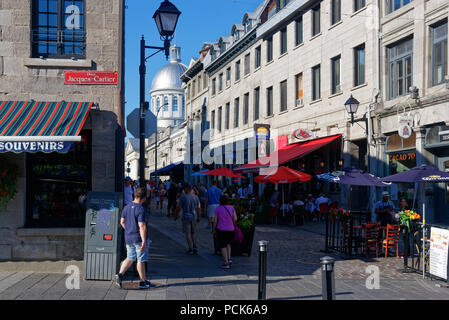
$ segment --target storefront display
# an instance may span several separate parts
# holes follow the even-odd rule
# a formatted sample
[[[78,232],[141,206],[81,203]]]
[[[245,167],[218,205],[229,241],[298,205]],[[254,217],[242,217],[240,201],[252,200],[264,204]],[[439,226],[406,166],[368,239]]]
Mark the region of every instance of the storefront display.
[[[391,175],[409,170],[417,166],[416,157],[416,136],[413,132],[408,139],[404,139],[399,136],[399,134],[394,134],[388,137],[387,142],[387,160],[389,171],[388,175]],[[410,183],[399,183],[391,186],[391,195],[390,199],[396,203],[402,198],[406,198],[409,206],[411,209],[413,206],[413,201],[415,196],[414,192],[415,188],[414,184]]]

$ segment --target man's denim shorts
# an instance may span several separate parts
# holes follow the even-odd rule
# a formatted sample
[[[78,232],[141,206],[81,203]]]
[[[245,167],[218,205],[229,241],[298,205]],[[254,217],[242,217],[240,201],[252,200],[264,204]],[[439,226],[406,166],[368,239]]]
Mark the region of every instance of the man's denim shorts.
[[[141,252],[141,243],[137,243],[135,244],[131,244],[133,245],[126,244],[127,252],[127,259],[132,260],[130,261],[147,262],[148,260],[148,252],[149,244],[147,244],[145,249],[144,252]]]

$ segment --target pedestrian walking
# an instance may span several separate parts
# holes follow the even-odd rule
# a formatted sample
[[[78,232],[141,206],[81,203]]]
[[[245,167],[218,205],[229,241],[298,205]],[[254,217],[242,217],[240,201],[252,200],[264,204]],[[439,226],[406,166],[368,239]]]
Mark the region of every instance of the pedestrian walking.
[[[218,181],[214,180],[211,187],[207,190],[206,199],[206,207],[208,219],[208,224],[205,228],[211,228],[213,223],[215,209],[219,206],[220,200],[221,195],[222,197],[222,191],[221,189],[217,187],[217,182]]]
[[[312,221],[316,222],[317,220],[317,218],[315,216],[315,212],[316,208],[315,203],[315,199],[314,199],[312,194],[309,194],[305,201],[305,210],[308,215],[308,216],[312,218]]]
[[[178,204],[175,211],[174,219],[175,221],[178,219],[180,211],[182,210],[182,229],[186,236],[186,239],[188,246],[187,254],[196,254],[198,251],[196,243],[197,243],[196,236],[197,238],[197,225],[199,224],[201,211],[200,202],[197,196],[192,193],[192,186],[186,184],[184,189],[185,193],[179,200]]]
[[[154,287],[146,278],[144,262],[148,262],[148,247],[149,243],[146,222],[146,213],[143,205],[146,200],[146,192],[145,188],[138,188],[136,191],[134,200],[130,203],[126,205],[122,212],[120,223],[124,230],[127,253],[127,258],[122,262],[120,271],[116,276],[116,285],[121,288],[124,276],[129,268],[137,261],[137,268],[140,279],[139,288],[143,289],[147,288]]]
[[[178,188],[176,183],[172,183],[171,182],[170,187],[167,193],[168,204],[167,207],[167,217],[169,217],[173,215],[176,208],[176,204],[178,195]]]
[[[206,216],[206,210],[205,212],[206,204],[206,199],[207,189],[203,186],[201,182],[198,182],[197,184],[197,188],[199,193],[199,197],[201,208],[201,215],[202,217]]]
[[[231,251],[231,247],[234,237],[235,228],[234,224],[237,220],[236,212],[233,206],[229,204],[229,197],[226,195],[222,195],[220,198],[220,205],[216,208],[214,212],[213,227],[213,234],[218,246],[221,250],[224,261],[222,268],[227,269],[231,268],[232,262]]]
[[[125,206],[133,201],[135,192],[135,189],[133,185],[131,184],[133,183],[131,178],[130,177],[126,177],[125,179],[124,192],[124,204]]]

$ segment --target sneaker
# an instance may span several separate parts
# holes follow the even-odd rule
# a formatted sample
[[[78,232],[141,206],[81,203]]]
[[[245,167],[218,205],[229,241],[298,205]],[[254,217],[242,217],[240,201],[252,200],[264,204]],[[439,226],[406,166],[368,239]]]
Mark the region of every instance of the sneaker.
[[[228,264],[223,264],[222,267],[224,269],[230,269],[230,265]]]
[[[122,288],[123,275],[119,274],[118,273],[115,277],[115,282],[116,286],[120,288],[121,290]]]
[[[197,248],[193,248],[192,252],[193,250],[193,254],[197,254],[198,253],[198,249]]]
[[[228,262],[231,267],[232,265],[232,260],[229,260]]]
[[[188,254],[193,254],[194,252],[194,250],[193,249],[189,249],[185,252]]]
[[[151,282],[147,281],[142,282],[142,280],[139,284],[139,288],[142,289],[147,289],[156,287],[155,285],[150,283]]]

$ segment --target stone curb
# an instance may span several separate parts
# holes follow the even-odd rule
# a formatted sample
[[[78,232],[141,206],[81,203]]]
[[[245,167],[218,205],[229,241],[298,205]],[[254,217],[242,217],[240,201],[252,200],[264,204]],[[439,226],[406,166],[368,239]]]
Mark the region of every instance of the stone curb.
[[[17,262],[0,262],[0,272],[29,272],[51,274],[65,274],[68,266],[75,266],[79,268],[80,274],[82,274],[84,266],[84,261],[19,261]]]

